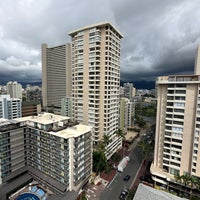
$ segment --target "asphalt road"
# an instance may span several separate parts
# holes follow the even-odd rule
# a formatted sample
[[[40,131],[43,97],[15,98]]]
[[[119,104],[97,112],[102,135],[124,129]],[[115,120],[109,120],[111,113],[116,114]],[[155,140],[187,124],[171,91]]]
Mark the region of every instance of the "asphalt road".
[[[130,160],[126,167],[122,173],[118,172],[117,173],[114,178],[107,186],[105,190],[101,193],[100,200],[118,200],[122,190],[123,190],[124,187],[130,188],[132,185],[134,181],[141,164],[143,160],[143,156],[141,150],[142,149],[137,146],[136,146],[129,156],[130,158]],[[129,175],[132,177],[127,182],[122,179],[127,175]]]

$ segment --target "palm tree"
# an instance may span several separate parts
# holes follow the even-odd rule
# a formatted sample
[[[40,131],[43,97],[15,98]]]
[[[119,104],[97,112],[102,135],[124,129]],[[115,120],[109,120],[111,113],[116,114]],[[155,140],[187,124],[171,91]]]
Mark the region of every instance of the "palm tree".
[[[193,191],[194,187],[196,187],[197,178],[193,176],[190,176],[190,180],[189,178],[190,184],[190,188],[191,186],[190,191],[190,199],[191,199],[193,195]]]
[[[120,138],[125,139],[125,136],[122,130],[120,129],[119,129],[115,131],[115,134]]]
[[[181,176],[181,178],[185,188],[185,196],[186,194],[187,187],[186,187],[190,182],[190,176],[187,174],[185,174]]]
[[[123,141],[125,138],[125,136],[122,130],[118,128],[119,129],[115,131],[115,133],[117,136],[117,137],[122,139],[122,146],[123,152],[121,153],[123,153],[122,157],[124,157],[124,148]]]
[[[175,176],[174,174],[174,178],[177,183],[181,183],[182,180],[180,174],[176,174]]]
[[[102,171],[102,163],[107,162],[107,160],[105,154],[105,145],[103,141],[100,141],[98,144],[96,151],[92,154],[95,155],[95,153],[97,154],[99,159],[98,162],[97,166],[96,167],[96,172],[98,173]]]
[[[196,177],[195,178],[195,183],[194,184],[196,189],[200,191],[200,179]]]
[[[144,141],[141,141],[139,145],[142,149],[142,152],[145,157],[146,160],[148,158],[150,154],[153,149],[153,147],[149,144]]]
[[[180,174],[175,174],[174,177],[176,183],[182,184],[182,178]],[[179,187],[179,195],[181,192],[181,187]]]
[[[110,136],[106,135],[103,135],[103,141],[102,141],[105,146],[106,146],[110,143],[111,139],[110,141]]]

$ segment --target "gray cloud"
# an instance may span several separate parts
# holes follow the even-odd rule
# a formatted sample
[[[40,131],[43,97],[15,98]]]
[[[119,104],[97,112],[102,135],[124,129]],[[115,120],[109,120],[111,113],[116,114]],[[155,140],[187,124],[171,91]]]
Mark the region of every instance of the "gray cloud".
[[[0,80],[36,81],[41,79],[41,62],[40,47],[41,43],[46,43],[50,46],[63,44],[71,40],[67,33],[83,26],[103,21],[109,21],[115,25],[122,33],[124,37],[122,41],[121,60],[121,79],[125,81],[146,80],[154,80],[157,76],[173,74],[188,73],[192,73],[196,48],[200,41],[200,27],[198,21],[200,17],[200,10],[198,8],[200,0],[195,0],[191,1],[185,0],[170,0],[166,1],[154,0],[123,0],[101,0],[103,1],[91,0],[80,1],[74,0],[60,0],[56,1],[52,0],[9,0],[5,1],[0,1]]]

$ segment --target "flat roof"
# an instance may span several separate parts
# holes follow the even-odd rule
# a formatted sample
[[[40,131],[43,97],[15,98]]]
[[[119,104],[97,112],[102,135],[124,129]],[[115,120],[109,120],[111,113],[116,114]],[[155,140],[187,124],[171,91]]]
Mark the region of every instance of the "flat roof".
[[[123,36],[117,28],[109,22],[107,21],[103,22],[102,22],[86,26],[83,27],[75,30],[68,33],[71,37],[72,36],[78,32],[92,28],[96,27],[100,26],[99,27],[108,25],[114,28],[114,29],[121,37],[122,39],[123,37]]]
[[[15,119],[15,121],[22,122],[33,122],[41,124],[50,124],[64,121],[62,120],[67,120],[71,118],[69,117],[63,116],[50,113],[42,113],[37,116],[31,116],[19,118]],[[91,131],[91,127],[86,125],[80,124],[60,130],[56,131],[55,130],[49,131],[47,132],[50,134],[64,138],[68,139],[69,138],[73,137],[77,137],[81,135],[90,131]]]
[[[69,128],[56,132],[52,132],[54,131],[49,132],[50,134],[61,137],[67,139],[73,137],[77,137],[81,135],[90,131],[91,131],[91,127],[86,125],[80,124],[77,125],[72,127],[69,127]]]
[[[50,113],[42,113],[40,114],[36,115],[38,116],[30,116],[19,118],[14,119],[19,122],[29,121],[38,123],[42,124],[46,124],[44,125],[49,124],[59,122],[61,121],[70,119],[70,117],[65,116],[57,115]]]

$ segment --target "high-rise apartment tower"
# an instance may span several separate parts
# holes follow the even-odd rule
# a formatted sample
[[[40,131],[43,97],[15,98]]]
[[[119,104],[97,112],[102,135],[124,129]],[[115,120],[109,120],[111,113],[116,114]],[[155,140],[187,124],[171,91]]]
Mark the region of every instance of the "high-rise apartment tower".
[[[22,85],[18,83],[17,82],[17,81],[12,82],[11,80],[10,82],[8,82],[6,86],[7,94],[9,94],[11,98],[18,98],[22,99]]]
[[[200,107],[200,81],[199,66],[195,65],[195,75],[175,75],[160,77],[157,80],[157,90],[158,94],[157,105],[156,133],[155,140],[155,144],[154,159],[151,168],[152,177],[157,184],[170,186],[170,183],[175,182],[175,175],[182,175],[186,174],[195,176],[200,178]]]
[[[73,112],[73,116],[77,121],[94,127],[94,131],[93,140],[96,145],[103,137],[103,135],[108,135],[111,141],[107,147],[107,157],[111,156],[114,152],[120,148],[121,144],[121,140],[117,137],[115,133],[118,128],[119,108],[119,97],[120,75],[120,42],[122,35],[115,27],[108,22],[104,22],[84,27],[69,33],[72,39],[72,90]]]

